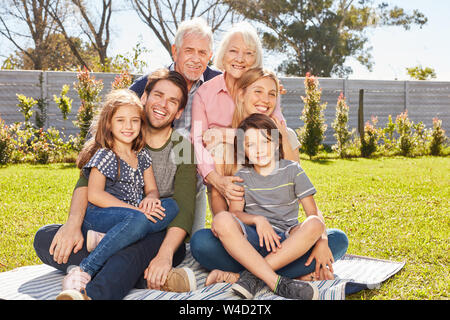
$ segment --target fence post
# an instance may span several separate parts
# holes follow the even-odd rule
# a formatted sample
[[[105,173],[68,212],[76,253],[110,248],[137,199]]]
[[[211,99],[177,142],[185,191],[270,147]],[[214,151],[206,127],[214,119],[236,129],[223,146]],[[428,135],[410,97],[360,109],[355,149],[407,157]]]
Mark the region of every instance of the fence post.
[[[359,94],[359,99],[358,118],[358,131],[361,138],[365,137],[364,136],[364,89],[360,89]]]
[[[409,104],[409,81],[404,81],[404,111],[408,110]]]

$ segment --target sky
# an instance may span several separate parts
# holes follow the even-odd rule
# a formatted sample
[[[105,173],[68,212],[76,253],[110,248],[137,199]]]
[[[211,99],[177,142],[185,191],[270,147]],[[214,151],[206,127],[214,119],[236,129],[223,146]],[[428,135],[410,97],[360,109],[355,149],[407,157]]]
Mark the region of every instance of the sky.
[[[351,66],[354,72],[348,79],[395,80],[409,80],[406,68],[419,65],[434,68],[437,76],[436,81],[450,81],[450,0],[383,0],[392,5],[396,5],[405,9],[410,12],[416,8],[428,18],[428,23],[421,28],[414,26],[407,32],[401,27],[386,27],[368,30],[369,45],[373,47],[372,52],[374,64],[372,73],[354,59],[347,59],[346,65]],[[147,58],[150,70],[164,66],[170,63],[171,59],[153,35],[148,27],[134,15],[125,13],[116,20],[116,26],[126,25],[126,28],[116,28],[117,41],[111,47],[110,53],[124,53],[135,45],[137,41],[144,39],[151,39],[142,43],[151,51]],[[264,66],[274,69],[278,66],[274,61],[280,60],[265,56]]]
[[[368,30],[369,41],[368,45],[372,47],[372,53],[374,64],[372,73],[354,59],[347,59],[346,65],[351,66],[354,72],[350,75],[349,79],[407,80],[409,77],[406,72],[406,68],[420,65],[435,69],[438,81],[450,81],[450,0],[383,0],[387,3],[401,7],[410,12],[414,9],[421,11],[428,19],[428,23],[421,28],[414,26],[407,32],[401,27],[386,27]],[[131,52],[136,43],[141,42],[151,52],[143,57],[148,64],[147,71],[168,65],[172,59],[153,34],[148,26],[143,23],[134,12],[121,12],[115,15],[112,33],[113,38],[109,48],[109,56]],[[264,66],[276,70],[279,58],[265,54]],[[216,36],[216,47],[219,40]],[[1,50],[3,55],[6,50]]]

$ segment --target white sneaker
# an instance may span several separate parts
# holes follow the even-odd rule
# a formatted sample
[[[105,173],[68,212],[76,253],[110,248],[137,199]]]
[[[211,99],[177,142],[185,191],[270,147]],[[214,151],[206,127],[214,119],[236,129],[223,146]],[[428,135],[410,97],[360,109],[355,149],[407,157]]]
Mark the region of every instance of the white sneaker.
[[[78,266],[70,268],[70,269],[68,273],[64,278],[62,283],[62,287],[63,291],[72,289],[75,290],[79,291],[85,288],[86,288],[87,283],[91,280],[91,276],[86,272],[82,271],[82,269]]]

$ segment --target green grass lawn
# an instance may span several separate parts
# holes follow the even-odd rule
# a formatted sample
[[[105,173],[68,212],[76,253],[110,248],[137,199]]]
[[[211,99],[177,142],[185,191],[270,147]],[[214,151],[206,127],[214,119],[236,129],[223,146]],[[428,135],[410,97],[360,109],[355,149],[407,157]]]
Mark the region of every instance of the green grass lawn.
[[[397,157],[392,158],[337,160],[301,160],[301,164],[318,190],[316,200],[326,219],[327,227],[339,228],[348,234],[350,242],[348,253],[406,262],[402,271],[384,283],[380,289],[363,291],[347,297],[351,299],[446,299],[450,298],[449,255],[448,247],[450,231],[450,157],[432,157],[410,158]],[[50,223],[64,223],[69,207],[72,190],[79,172],[73,165],[65,164],[47,165],[16,165],[0,168],[0,271],[6,271],[22,266],[42,263],[35,255],[32,245],[34,234],[40,226]]]

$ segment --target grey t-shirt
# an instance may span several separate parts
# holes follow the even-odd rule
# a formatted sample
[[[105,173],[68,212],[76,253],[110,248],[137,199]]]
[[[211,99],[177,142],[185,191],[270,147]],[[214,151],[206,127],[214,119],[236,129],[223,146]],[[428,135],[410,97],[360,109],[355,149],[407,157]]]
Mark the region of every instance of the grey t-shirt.
[[[249,214],[261,215],[266,217],[276,231],[284,232],[298,223],[299,199],[315,194],[316,190],[304,171],[297,162],[283,159],[279,161],[279,165],[270,175],[264,176],[257,173],[254,168],[245,167],[240,169],[236,174],[245,181],[240,184],[244,187],[245,193],[244,197],[245,201],[245,206],[244,211]]]
[[[94,155],[86,165],[82,169],[84,176],[88,179],[90,174],[91,168],[96,167],[106,178],[105,191],[121,200],[137,207],[144,197],[144,180],[143,175],[144,171],[152,165],[152,160],[149,151],[144,148],[137,154],[138,162],[138,166],[136,169],[132,167],[126,162],[118,157],[116,155],[112,150],[104,148],[100,148]],[[120,166],[120,177],[119,174],[119,164]]]

